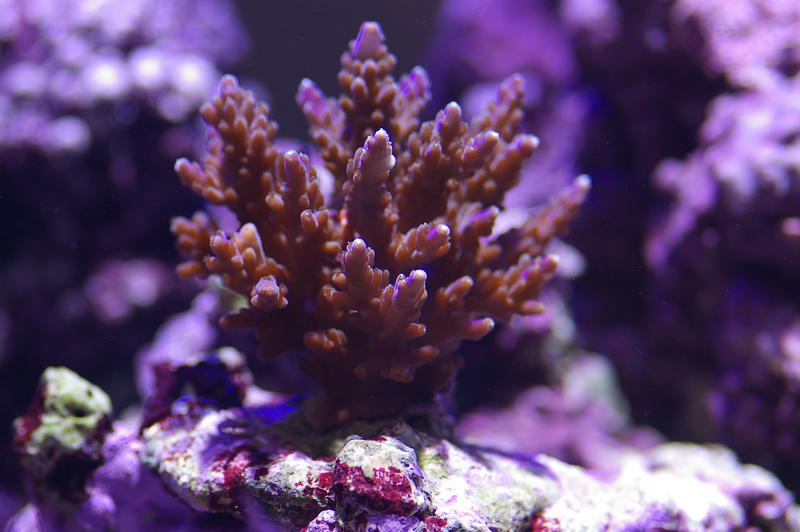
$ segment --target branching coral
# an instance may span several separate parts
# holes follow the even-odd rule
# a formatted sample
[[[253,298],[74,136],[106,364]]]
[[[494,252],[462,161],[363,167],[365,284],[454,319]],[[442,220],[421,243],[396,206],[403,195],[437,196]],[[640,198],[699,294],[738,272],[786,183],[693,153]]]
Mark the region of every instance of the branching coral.
[[[228,288],[248,298],[251,305],[223,319],[223,326],[255,328],[265,358],[300,349],[309,355],[302,368],[320,384],[323,394],[305,404],[307,418],[321,428],[356,417],[390,414],[448,389],[461,362],[454,351],[463,339],[478,339],[515,314],[540,313],[539,290],[556,269],[558,260],[544,251],[550,239],[563,231],[588,192],[589,179],[581,177],[521,226],[498,236],[492,233],[505,193],[517,183],[523,162],[534,153],[539,141],[532,135],[516,133],[522,117],[523,81],[515,75],[502,83],[494,100],[470,124],[463,122],[459,105],[451,102],[430,121],[420,123],[419,115],[429,96],[427,74],[419,67],[397,81],[391,76],[396,60],[388,51],[379,24],[365,23],[342,57],[339,81],[343,92],[338,99],[326,98],[311,80],[302,81],[296,98],[310,125],[310,133],[335,181],[333,198],[324,198],[316,171],[306,155],[292,151],[280,152],[274,145],[278,126],[270,120],[268,107],[240,88],[233,77],[222,78],[217,95],[200,111],[211,129],[203,164],[180,159],[175,166],[182,181],[210,203],[226,207],[235,214],[242,227],[226,234],[204,213],[174,220],[172,228],[186,261],[178,269],[183,276],[219,274]]]

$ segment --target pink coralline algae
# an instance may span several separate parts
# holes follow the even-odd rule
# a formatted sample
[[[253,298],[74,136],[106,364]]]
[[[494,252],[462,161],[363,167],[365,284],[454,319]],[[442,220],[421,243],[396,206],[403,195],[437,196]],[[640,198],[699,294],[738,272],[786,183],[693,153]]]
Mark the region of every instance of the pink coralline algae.
[[[108,406],[103,392],[63,369],[59,378],[63,385],[50,388],[46,400],[47,425],[34,428],[35,441],[41,441],[42,430],[52,435],[51,448],[76,464],[93,455],[92,466],[81,471],[80,482],[62,485],[46,462],[35,464],[36,446],[20,448],[26,467],[55,482],[33,484],[35,499],[12,518],[7,529],[15,532],[72,529],[101,530],[141,530],[143,526],[178,527],[185,530],[251,530],[248,526],[270,531],[384,532],[391,531],[440,532],[502,530],[647,530],[663,528],[680,532],[753,529],[793,532],[800,527],[792,497],[771,474],[755,466],[741,465],[725,448],[666,443],[644,451],[631,450],[617,461],[619,474],[602,481],[582,469],[543,455],[529,456],[451,442],[437,409],[420,409],[408,416],[350,423],[334,431],[316,432],[297,414],[287,416],[281,397],[258,389],[244,376],[241,356],[228,351],[175,368],[184,377],[183,392],[166,399],[156,420],[132,419],[117,421],[97,439],[92,429],[74,441],[57,426],[80,427],[81,414],[102,416]],[[226,399],[207,387],[208,368],[215,363],[222,388],[239,387],[241,400],[226,409]],[[79,395],[83,413],[52,406],[74,404]]]
[[[378,463],[385,461],[378,456],[394,443],[384,437],[375,442],[364,442],[358,450],[345,447],[334,465],[332,476],[332,486],[337,498],[346,505],[361,506],[378,513],[404,515],[415,515],[430,505],[428,489],[423,480],[423,473],[415,463],[413,454],[405,452],[402,446],[397,445],[396,460],[387,459],[388,467],[373,467],[366,471],[361,464],[365,459],[374,460]]]

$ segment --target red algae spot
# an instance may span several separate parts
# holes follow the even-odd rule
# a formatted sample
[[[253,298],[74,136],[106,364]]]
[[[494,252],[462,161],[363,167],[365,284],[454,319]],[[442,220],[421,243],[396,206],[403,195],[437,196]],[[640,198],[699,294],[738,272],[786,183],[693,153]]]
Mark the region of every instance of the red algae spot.
[[[445,528],[448,523],[446,519],[439,517],[434,516],[423,519],[427,532],[442,532]]]
[[[245,470],[254,465],[254,461],[249,450],[243,446],[239,446],[225,451],[217,455],[213,460],[210,466],[210,470],[215,471],[221,471],[223,475],[223,480],[224,490],[228,495],[235,490],[242,482]]]
[[[157,422],[160,432],[188,431],[193,428],[202,418],[208,411],[208,406],[196,400],[186,400],[171,405],[171,411],[165,414],[158,419],[148,422],[143,421],[141,427],[143,429]]]
[[[44,410],[45,387],[43,385],[37,392],[34,399],[25,415],[19,418],[15,423],[14,444],[19,451],[26,446],[30,440],[32,433],[41,425],[41,421]]]
[[[243,479],[245,470],[252,465],[252,458],[250,452],[246,449],[240,449],[228,462],[224,470],[224,482],[225,490],[229,493],[241,484]]]
[[[254,467],[254,471],[253,476],[255,480],[259,480],[268,474],[270,469],[269,465],[259,465]]]
[[[562,532],[562,529],[558,520],[556,519],[547,519],[540,515],[536,515],[531,521],[531,532]]]
[[[222,452],[215,457],[209,467],[211,471],[223,473],[223,487],[222,491],[213,495],[209,505],[212,511],[232,512],[237,513],[240,509],[234,497],[237,490],[242,486],[245,471],[249,468],[255,466],[252,454],[246,447],[240,446]]]
[[[329,472],[319,473],[315,479],[310,473],[308,476],[308,484],[303,490],[303,494],[307,497],[323,503],[329,501],[332,495],[331,490],[333,483],[333,473]]]
[[[321,488],[326,489],[330,489],[333,485],[333,472],[327,472],[321,473],[318,477],[318,484]]]
[[[338,498],[354,498],[358,503],[379,512],[406,515],[411,515],[417,511],[417,505],[413,498],[411,481],[401,470],[395,467],[373,469],[372,478],[368,478],[360,467],[352,467],[339,462],[334,469],[333,478],[333,488]]]

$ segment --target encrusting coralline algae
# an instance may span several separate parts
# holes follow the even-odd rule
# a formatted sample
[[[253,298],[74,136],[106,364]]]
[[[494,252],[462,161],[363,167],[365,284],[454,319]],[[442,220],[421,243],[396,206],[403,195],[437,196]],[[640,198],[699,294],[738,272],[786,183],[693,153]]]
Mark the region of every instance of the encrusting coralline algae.
[[[438,397],[449,389],[461,363],[456,352],[463,339],[477,339],[515,315],[541,313],[540,290],[558,266],[547,246],[576,213],[590,186],[582,176],[519,225],[500,233],[492,231],[506,192],[517,183],[523,162],[536,149],[536,138],[515,132],[522,117],[522,79],[508,78],[485,110],[466,124],[456,103],[449,104],[430,123],[417,120],[428,93],[427,75],[420,68],[396,82],[390,75],[395,62],[376,23],[367,23],[342,57],[340,99],[326,99],[310,81],[302,82],[298,97],[333,185],[327,194],[307,155],[274,147],[278,127],[268,119],[268,109],[229,77],[222,78],[217,96],[201,110],[211,129],[203,164],[180,160],[175,166],[182,180],[207,201],[233,211],[239,225],[232,231],[204,212],[172,222],[185,261],[178,269],[183,276],[214,276],[246,302],[198,299],[183,319],[203,320],[229,306],[223,325],[254,328],[266,358],[294,349],[305,353],[302,367],[318,384],[321,392],[309,398],[290,398],[257,387],[242,355],[232,347],[206,351],[207,336],[196,337],[198,352],[158,351],[178,334],[166,327],[152,349],[142,354],[137,369],[146,396],[142,408],[111,423],[110,402],[103,392],[64,368],[45,372],[30,412],[17,421],[16,447],[29,476],[31,502],[9,522],[8,530],[138,530],[148,528],[193,530],[422,531],[800,530],[794,499],[771,474],[758,467],[743,465],[725,448],[685,444],[644,445],[642,450],[621,440],[614,444],[612,476],[604,481],[582,468],[519,448],[494,449],[460,441]],[[51,460],[37,460],[45,447]]]
[[[601,481],[584,470],[546,456],[513,454],[458,443],[447,436],[449,426],[435,407],[407,411],[404,416],[351,423],[334,431],[316,432],[287,407],[284,399],[253,387],[241,356],[233,350],[222,350],[164,369],[161,402],[148,402],[143,420],[155,412],[159,419],[138,432],[136,419],[114,421],[112,433],[85,431],[77,446],[57,437],[51,444],[64,464],[91,463],[98,469],[74,470],[66,494],[61,477],[44,469],[33,501],[8,523],[11,531],[79,529],[139,530],[145,526],[191,530],[246,529],[247,525],[266,530],[345,531],[360,530],[470,531],[507,530],[561,531],[630,530],[732,530],[753,527],[763,530],[798,531],[797,510],[789,493],[764,469],[739,464],[730,452],[720,447],[668,443],[644,452],[631,451],[619,461],[620,472],[613,480]],[[93,387],[67,370],[59,370],[60,380],[74,383],[73,389],[52,385],[54,372],[44,375],[37,404],[75,404],[71,398]],[[18,422],[33,434],[46,430],[36,425],[41,415],[60,416],[64,426],[84,426],[82,414],[109,419],[87,407],[84,413],[52,406],[41,411],[35,408]],[[31,440],[18,440],[20,454],[33,460],[40,447]],[[99,454],[97,434],[105,437]],[[102,404],[104,392],[94,391]]]

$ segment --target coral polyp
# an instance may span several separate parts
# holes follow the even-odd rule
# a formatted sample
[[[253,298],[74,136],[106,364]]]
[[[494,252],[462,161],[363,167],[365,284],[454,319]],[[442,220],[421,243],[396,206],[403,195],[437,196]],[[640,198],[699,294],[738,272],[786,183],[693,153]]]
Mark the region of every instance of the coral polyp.
[[[175,165],[181,180],[211,204],[228,208],[240,223],[236,231],[225,231],[205,213],[174,220],[172,228],[186,261],[177,270],[184,276],[220,275],[227,288],[249,299],[249,305],[222,320],[225,326],[253,328],[261,342],[260,355],[271,358],[291,349],[308,353],[302,368],[318,382],[323,393],[304,404],[308,419],[320,428],[357,418],[391,414],[448,390],[461,363],[455,352],[463,339],[476,340],[513,316],[541,313],[540,290],[557,269],[557,258],[545,252],[550,239],[563,232],[585,198],[590,181],[582,176],[519,226],[498,235],[493,230],[507,192],[517,184],[523,163],[534,154],[539,139],[517,131],[522,118],[523,80],[516,75],[505,80],[483,112],[467,123],[457,103],[450,103],[429,122],[418,117],[429,97],[428,75],[419,67],[395,81],[392,74],[396,61],[387,49],[379,24],[367,22],[342,57],[339,78],[342,92],[338,99],[326,98],[310,80],[303,80],[296,95],[325,168],[332,174],[333,192],[326,198],[318,172],[308,155],[276,147],[277,125],[269,118],[269,109],[229,75],[221,80],[217,94],[200,112],[210,128],[203,164],[182,159]]]

